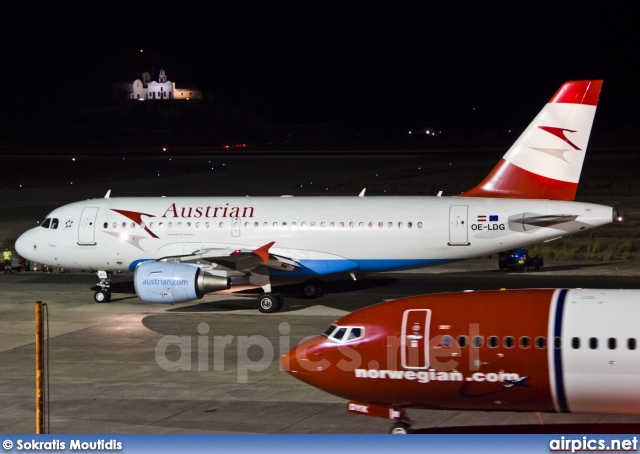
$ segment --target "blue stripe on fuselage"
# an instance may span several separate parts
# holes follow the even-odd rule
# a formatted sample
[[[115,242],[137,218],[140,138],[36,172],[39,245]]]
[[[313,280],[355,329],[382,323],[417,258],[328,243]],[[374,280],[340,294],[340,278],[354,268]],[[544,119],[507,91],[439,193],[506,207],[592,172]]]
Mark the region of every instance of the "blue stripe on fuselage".
[[[293,275],[300,276],[311,276],[326,275],[352,271],[363,272],[373,272],[396,271],[433,266],[454,262],[459,260],[447,259],[371,259],[360,260],[356,259],[354,260],[299,260],[298,263],[303,267],[294,271]],[[271,269],[269,275],[292,276],[291,271],[277,270]],[[357,266],[353,266],[354,262]]]

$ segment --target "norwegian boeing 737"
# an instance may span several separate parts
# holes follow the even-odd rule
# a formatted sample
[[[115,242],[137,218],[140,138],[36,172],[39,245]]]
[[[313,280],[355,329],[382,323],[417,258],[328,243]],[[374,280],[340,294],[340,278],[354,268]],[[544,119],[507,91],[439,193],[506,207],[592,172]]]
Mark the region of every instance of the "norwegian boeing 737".
[[[39,226],[24,233],[16,242],[17,253],[32,261],[57,267],[98,271],[100,289],[93,295],[97,302],[110,301],[110,279],[113,272],[133,271],[136,292],[143,301],[173,303],[195,300],[210,292],[229,288],[237,278],[244,277],[264,291],[258,298],[258,309],[263,312],[276,312],[283,306],[283,297],[271,289],[271,277],[284,274],[309,278],[302,287],[307,298],[321,294],[320,277],[333,274],[387,271],[423,267],[477,257],[565,236],[612,222],[617,213],[610,207],[574,201],[602,83],[601,79],[564,83],[481,184],[461,195],[450,197],[425,196],[366,197],[363,192],[357,197],[207,197],[111,198],[109,192],[105,197],[65,205],[52,211]]]

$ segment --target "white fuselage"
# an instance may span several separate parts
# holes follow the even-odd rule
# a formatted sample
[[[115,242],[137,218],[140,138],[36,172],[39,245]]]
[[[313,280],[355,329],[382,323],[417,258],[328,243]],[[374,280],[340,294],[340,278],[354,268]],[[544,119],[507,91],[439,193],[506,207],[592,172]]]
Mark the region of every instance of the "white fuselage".
[[[27,259],[47,265],[76,269],[121,271],[133,270],[139,261],[188,254],[205,249],[253,249],[269,242],[275,242],[270,252],[293,260],[305,267],[309,274],[328,274],[346,271],[381,271],[414,268],[476,257],[565,236],[612,222],[612,207],[566,201],[449,197],[290,197],[102,198],[73,203],[56,209],[48,215],[46,225],[26,231],[16,242],[16,250]],[[522,224],[519,220],[526,216],[573,216],[573,220],[542,227]]]

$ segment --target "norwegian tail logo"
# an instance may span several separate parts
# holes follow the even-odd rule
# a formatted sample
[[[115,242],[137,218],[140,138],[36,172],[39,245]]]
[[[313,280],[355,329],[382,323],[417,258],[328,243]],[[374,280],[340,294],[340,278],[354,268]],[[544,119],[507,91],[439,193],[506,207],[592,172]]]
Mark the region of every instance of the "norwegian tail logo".
[[[471,197],[574,200],[603,81],[599,80],[566,81],[516,141],[490,173],[479,185],[460,195]]]

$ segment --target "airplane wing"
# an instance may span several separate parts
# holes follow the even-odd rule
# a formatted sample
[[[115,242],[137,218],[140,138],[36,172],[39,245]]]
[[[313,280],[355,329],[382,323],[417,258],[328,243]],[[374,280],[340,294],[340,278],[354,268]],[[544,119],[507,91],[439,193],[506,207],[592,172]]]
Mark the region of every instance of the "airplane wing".
[[[213,248],[196,251],[192,254],[186,255],[163,257],[159,261],[176,261],[201,265],[205,267],[210,266],[215,270],[224,271],[233,271],[243,274],[253,271],[260,266],[264,266],[281,270],[293,271],[301,267],[296,262],[285,257],[278,257],[268,251],[275,242],[271,242],[254,249],[244,248],[237,249],[227,248]]]
[[[203,249],[188,255],[170,256],[159,259],[163,261],[177,261],[200,265],[212,274],[239,275],[258,272],[262,274],[266,271],[264,267],[280,271],[294,271],[303,269],[313,274],[322,275],[356,271],[360,264],[339,256],[317,251],[283,249],[272,251],[271,249],[275,242],[271,242],[256,248],[245,247],[237,248],[224,247]]]

